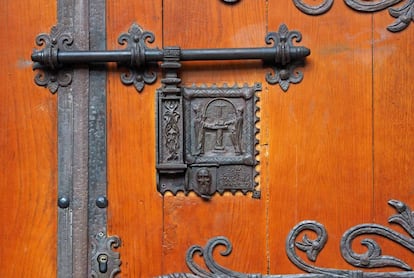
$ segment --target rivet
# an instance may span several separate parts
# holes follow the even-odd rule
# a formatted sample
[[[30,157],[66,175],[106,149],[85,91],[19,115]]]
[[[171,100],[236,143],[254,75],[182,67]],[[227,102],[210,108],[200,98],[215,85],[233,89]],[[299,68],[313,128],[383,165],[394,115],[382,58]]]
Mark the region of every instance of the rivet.
[[[96,205],[100,208],[106,208],[108,205],[108,201],[106,197],[104,196],[99,196],[96,200]]]
[[[60,197],[58,200],[58,206],[63,209],[66,208],[68,208],[70,204],[70,202],[69,198],[62,196],[64,197]]]
[[[288,80],[290,76],[289,71],[288,71],[284,69],[280,71],[280,76],[281,80]]]

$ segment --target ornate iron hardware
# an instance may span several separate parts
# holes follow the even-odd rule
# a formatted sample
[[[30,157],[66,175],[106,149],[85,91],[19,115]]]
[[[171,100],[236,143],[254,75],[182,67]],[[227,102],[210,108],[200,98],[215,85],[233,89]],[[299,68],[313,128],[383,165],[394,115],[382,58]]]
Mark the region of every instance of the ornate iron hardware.
[[[121,241],[119,237],[115,236],[107,237],[104,232],[99,232],[91,241],[92,246],[91,261],[91,277],[113,277],[120,272],[120,264],[121,266],[120,253],[113,251],[113,248],[117,248],[121,246]]]
[[[43,72],[35,76],[36,85],[47,87],[52,93],[56,92],[59,86],[65,87],[71,83],[72,77],[70,72],[71,66],[79,64],[92,64],[114,62],[129,68],[130,73],[121,75],[121,81],[126,85],[134,84],[138,91],[142,91],[144,85],[154,83],[157,77],[155,72],[150,71],[149,67],[164,59],[168,53],[168,49],[149,48],[145,42],[153,43],[155,39],[154,34],[143,30],[138,24],[132,24],[128,33],[121,34],[118,41],[121,45],[126,44],[126,48],[122,50],[87,51],[74,49],[74,41],[70,33],[61,25],[53,27],[50,34],[40,34],[36,39],[37,46],[45,46],[40,50],[35,50],[32,54],[32,59],[35,63],[33,68],[43,70]],[[269,32],[264,40],[268,45],[273,43],[273,47],[213,49],[180,49],[179,61],[210,60],[231,60],[258,59],[274,68],[274,74],[268,73],[265,77],[270,84],[279,84],[285,92],[288,88],[290,83],[299,83],[303,78],[303,73],[295,72],[295,68],[302,65],[306,56],[310,55],[310,50],[305,47],[293,45],[292,41],[301,42],[301,34],[297,31],[289,31],[283,23],[277,32]]]
[[[410,208],[402,202],[392,199],[388,203],[396,209],[397,213],[389,218],[388,222],[398,224],[411,236],[408,237],[387,227],[376,224],[363,224],[355,226],[345,232],[341,240],[341,253],[345,260],[354,267],[365,268],[397,267],[406,271],[400,272],[364,272],[360,270],[343,270],[317,267],[308,263],[298,254],[297,250],[304,252],[310,261],[315,262],[319,254],[326,244],[328,235],[324,226],[316,221],[304,221],[295,226],[290,232],[286,240],[286,253],[291,262],[307,274],[274,275],[246,274],[237,272],[227,269],[216,262],[213,257],[213,252],[216,247],[221,245],[226,248],[220,255],[227,256],[232,252],[232,245],[226,237],[221,236],[210,239],[204,248],[196,245],[189,248],[186,255],[186,263],[193,274],[179,273],[159,276],[159,278],[187,278],[206,277],[265,278],[327,278],[331,277],[342,278],[384,278],[388,277],[401,278],[414,277],[413,269],[400,259],[386,255],[382,255],[382,250],[375,240],[367,238],[360,241],[368,250],[360,255],[353,250],[353,242],[356,238],[367,235],[376,235],[392,241],[414,253],[414,215]],[[207,270],[197,264],[193,258],[197,254],[203,257]],[[316,235],[316,239],[311,239],[306,232]],[[302,240],[298,240],[299,235],[303,235]]]
[[[396,8],[391,8],[395,5],[405,0],[380,0],[376,1],[356,0],[344,0],[345,3],[351,8],[358,11],[365,12],[375,12],[383,10],[389,8],[389,12],[392,17],[396,18],[396,20],[386,28],[392,32],[398,32],[404,30],[414,19],[414,0],[406,0],[406,3],[400,7]],[[322,0],[317,4],[310,4],[303,0],[293,0],[294,5],[301,11],[306,14],[311,15],[320,15],[326,13],[332,6],[335,0]],[[237,2],[240,0],[222,0],[223,2],[232,4]]]
[[[190,87],[179,88],[171,85],[165,85],[158,93],[158,117],[157,185],[158,191],[163,194],[168,190],[174,194],[181,191],[187,194],[192,191],[204,199],[210,199],[215,192],[222,193],[229,191],[233,193],[240,191],[244,193],[253,192],[253,198],[260,198],[260,191],[254,190],[258,183],[254,180],[258,174],[255,168],[257,162],[256,157],[258,153],[255,146],[259,143],[255,136],[258,132],[256,125],[258,121],[256,103],[258,99],[256,92],[261,90],[261,84],[257,83],[251,87],[245,85],[241,87],[236,86]],[[173,80],[177,77],[171,76]]]

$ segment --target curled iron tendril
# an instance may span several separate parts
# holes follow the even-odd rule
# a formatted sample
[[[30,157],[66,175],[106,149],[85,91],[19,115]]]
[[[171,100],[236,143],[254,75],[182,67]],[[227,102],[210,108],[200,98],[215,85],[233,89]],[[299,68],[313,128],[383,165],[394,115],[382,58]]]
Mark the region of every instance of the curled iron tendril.
[[[391,8],[395,5],[403,1],[404,0],[378,0],[374,1],[358,0],[343,0],[350,8],[362,12],[375,12],[383,10],[389,7],[389,12],[392,17],[396,18],[396,20],[386,28],[392,32],[398,32],[404,30],[414,19],[414,0],[407,0],[405,4],[397,8]],[[309,4],[302,0],[293,0],[293,2],[298,9],[304,13],[310,15],[320,15],[325,13],[332,7],[334,0],[324,0],[319,4],[313,5]]]
[[[366,235],[374,235],[383,237],[392,241],[414,252],[414,214],[408,206],[401,201],[393,200],[387,202],[397,210],[397,214],[391,216],[387,221],[401,226],[411,236],[408,237],[383,226],[376,224],[364,224],[355,226],[344,233],[341,243],[341,251],[342,255],[347,262],[356,267],[363,268],[396,267],[403,269],[403,272],[363,272],[359,270],[346,270],[316,267],[307,262],[296,252],[299,250],[306,253],[308,260],[315,262],[319,253],[321,252],[327,242],[328,236],[325,227],[321,224],[315,221],[305,221],[301,222],[292,229],[287,238],[286,243],[286,252],[288,257],[293,264],[309,274],[285,275],[274,275],[246,274],[235,272],[221,266],[214,261],[213,254],[214,249],[218,246],[224,246],[225,250],[220,253],[223,256],[228,256],[232,250],[232,245],[226,237],[219,236],[209,240],[204,248],[197,245],[192,246],[187,252],[186,257],[186,261],[189,268],[194,274],[179,273],[160,276],[160,278],[192,278],[199,277],[203,278],[224,277],[256,278],[271,277],[279,278],[286,277],[308,278],[334,277],[343,278],[384,277],[414,277],[410,267],[400,259],[389,256],[383,255],[380,247],[374,240],[363,238],[360,243],[369,249],[364,254],[358,254],[352,250],[352,242],[357,238]],[[207,268],[203,268],[194,261],[194,256],[197,254],[203,258]],[[297,239],[302,235],[302,239]]]

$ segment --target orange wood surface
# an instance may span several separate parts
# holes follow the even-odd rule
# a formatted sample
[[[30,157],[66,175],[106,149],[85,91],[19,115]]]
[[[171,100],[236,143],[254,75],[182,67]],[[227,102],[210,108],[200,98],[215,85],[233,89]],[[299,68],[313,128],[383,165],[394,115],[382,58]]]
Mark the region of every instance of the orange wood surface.
[[[202,201],[199,197],[192,194],[186,197],[182,194],[177,197],[169,193],[164,199],[164,246],[163,251],[164,267],[163,272],[167,273],[187,270],[184,259],[184,255],[189,247],[195,243],[204,246],[207,240],[215,236],[226,236],[233,244],[233,252],[229,257],[223,258],[217,253],[217,261],[228,268],[247,273],[266,273],[266,263],[267,259],[266,248],[266,187],[261,190],[263,198],[259,200],[251,198],[251,193],[246,196],[240,193],[235,196],[228,194],[224,196],[215,195],[210,201]],[[238,5],[230,6],[220,1],[170,1],[164,1],[164,46],[179,45],[182,49],[191,48],[209,48],[250,47],[265,46],[264,38],[266,33],[266,8],[265,1],[241,1]],[[251,86],[256,82],[263,82],[265,74],[259,62],[235,62],[231,63],[225,62],[213,62],[185,63],[182,72],[182,84],[188,86],[194,83],[198,85],[215,83],[219,86],[226,82],[230,85],[247,83]],[[257,92],[260,98],[265,92]]]
[[[108,100],[109,186],[109,221],[110,233],[120,235],[124,244],[120,250],[122,257],[122,277],[143,277],[174,272],[189,272],[185,262],[185,253],[192,244],[204,245],[210,238],[220,235],[227,236],[234,246],[230,257],[221,257],[217,251],[216,260],[222,265],[238,272],[272,274],[303,273],[289,261],[285,253],[285,240],[290,230],[302,220],[314,220],[323,224],[328,232],[328,243],[314,264],[320,267],[353,269],[341,256],[339,251],[340,239],[346,230],[358,224],[375,222],[388,225],[387,218],[395,211],[387,206],[387,200],[395,198],[414,205],[412,196],[413,176],[413,84],[413,27],[394,35],[385,29],[392,19],[386,11],[375,14],[357,12],[347,7],[343,1],[337,1],[326,15],[314,17],[306,15],[299,11],[290,0],[242,0],[234,5],[227,5],[220,1],[167,0],[151,2],[137,1],[127,3],[122,0],[108,2],[108,48],[118,48],[115,38],[135,21],[156,35],[154,46],[162,47],[179,45],[183,49],[192,48],[256,47],[265,46],[264,37],[268,31],[277,31],[281,23],[286,23],[290,30],[299,30],[304,37],[300,44],[310,48],[312,52],[303,71],[305,76],[302,83],[291,86],[286,94],[279,87],[267,84],[264,79],[267,70],[257,61],[233,62],[185,62],[181,73],[182,85],[200,84],[236,84],[263,82],[263,90],[258,93],[260,110],[259,178],[262,197],[259,201],[241,194],[218,196],[206,202],[193,194],[174,196],[168,193],[163,197],[156,192],[155,167],[155,90],[160,84],[147,86],[141,95],[131,88],[121,85],[118,74],[110,73]],[[412,254],[399,247],[391,254],[410,262]],[[357,245],[355,250],[366,251]]]
[[[2,68],[0,79],[0,157],[2,164],[0,176],[0,277],[55,277],[56,273],[57,208],[56,199],[57,169],[57,116],[56,97],[46,90],[35,85],[33,79],[32,63],[30,59],[31,50],[35,47],[35,37],[41,32],[50,32],[50,27],[56,23],[56,2],[41,0],[39,1],[3,1],[0,13],[1,30],[0,51],[0,61]]]
[[[406,234],[398,225],[387,223],[388,217],[397,213],[395,209],[387,204],[388,200],[393,199],[402,201],[412,208],[414,207],[414,85],[413,81],[414,75],[414,28],[408,28],[400,33],[392,34],[384,29],[395,20],[386,12],[375,14],[373,21],[373,126],[374,130],[373,151],[374,172],[373,189],[373,216],[375,221]],[[414,257],[412,253],[397,245],[384,245],[383,254],[395,256],[402,259],[412,266],[414,265]]]
[[[302,44],[308,46],[312,52],[304,69],[305,76],[302,83],[291,88],[287,94],[281,94],[279,89],[271,88],[263,110],[269,109],[268,147],[270,202],[269,208],[270,254],[270,267],[271,273],[303,272],[290,263],[285,253],[284,243],[290,230],[302,220],[314,220],[324,225],[328,233],[328,242],[318,257],[316,265],[320,267],[339,268],[351,268],[339,255],[339,247],[342,234],[349,228],[357,224],[371,221],[373,196],[372,186],[372,78],[371,15],[358,13],[347,8],[343,2],[337,0],[329,12],[319,17],[311,17],[302,13],[292,5],[283,4],[278,1],[271,1],[269,5],[269,28],[274,29],[282,20],[292,29],[300,30],[303,36]]]
[[[159,275],[162,269],[162,221],[163,217],[162,200],[156,189],[155,182],[155,91],[159,84],[147,86],[141,94],[137,93],[134,87],[123,86],[120,80],[119,72],[112,68],[109,75],[108,90],[108,195],[109,202],[108,215],[108,233],[120,236],[122,240],[122,247],[118,249],[122,255],[122,277],[148,277]],[[107,49],[119,49],[124,47],[117,44],[118,35],[127,32],[133,22],[140,24],[144,29],[153,32],[156,37],[156,45],[162,46],[162,16],[161,1],[132,1],[107,1]]]
[[[259,179],[262,195],[260,201],[241,194],[217,196],[206,202],[193,194],[161,195],[156,191],[155,150],[155,91],[161,83],[147,86],[141,94],[119,81],[120,70],[111,64],[108,76],[108,234],[121,236],[122,277],[149,277],[172,272],[189,272],[185,262],[185,253],[192,244],[204,245],[213,236],[225,236],[233,243],[233,253],[228,257],[221,257],[218,251],[215,259],[222,265],[237,272],[271,274],[304,273],[289,262],[285,252],[285,239],[290,230],[302,220],[314,220],[323,224],[328,231],[329,241],[315,263],[319,267],[354,269],[342,259],[339,250],[339,241],[346,230],[357,224],[374,222],[402,230],[386,221],[396,211],[387,205],[388,199],[399,199],[414,208],[414,99],[413,95],[414,29],[412,25],[396,35],[384,29],[394,20],[386,10],[375,14],[356,12],[337,0],[330,11],[323,16],[311,17],[297,10],[291,0],[240,0],[236,5],[227,5],[220,0],[198,1],[190,0],[118,1],[107,1],[107,49],[120,49],[116,39],[135,22],[156,35],[153,47],[178,46],[186,48],[254,47],[265,46],[264,37],[268,31],[277,31],[280,23],[286,23],[290,30],[299,30],[304,37],[300,44],[310,48],[312,53],[303,69],[304,80],[283,93],[279,87],[267,84],[264,79],[267,70],[257,61],[233,62],[185,62],[181,75],[183,85],[263,83],[263,89],[260,93]],[[30,57],[36,35],[41,32],[48,32],[56,22],[56,2],[42,1],[6,1],[0,11],[1,21],[0,62],[4,69],[0,77],[0,158],[3,164],[0,174],[0,277],[56,277],[57,120],[56,96],[34,85]],[[412,253],[379,238],[384,254],[399,257],[414,267]],[[366,251],[361,247],[355,241],[356,250]]]

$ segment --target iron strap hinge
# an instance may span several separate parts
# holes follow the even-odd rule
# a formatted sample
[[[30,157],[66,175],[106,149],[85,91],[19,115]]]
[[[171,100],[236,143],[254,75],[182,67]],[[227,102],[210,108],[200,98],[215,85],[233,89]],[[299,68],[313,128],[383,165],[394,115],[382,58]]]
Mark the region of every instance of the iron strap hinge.
[[[147,42],[153,43],[155,39],[154,34],[144,30],[138,25],[134,23],[129,29],[128,33],[121,34],[118,39],[119,44],[126,45],[125,49],[119,50],[113,50],[91,51],[74,49],[74,40],[69,30],[63,25],[58,25],[53,27],[50,34],[39,34],[36,39],[36,44],[43,47],[43,49],[33,51],[31,57],[34,62],[33,69],[42,69],[43,73],[36,74],[35,81],[37,85],[47,87],[54,94],[60,86],[65,87],[71,83],[72,77],[70,66],[79,65],[115,62],[122,66],[127,67],[130,72],[121,74],[121,81],[126,85],[134,85],[138,91],[142,91],[145,85],[154,83],[158,77],[149,68],[158,62],[163,61],[168,52],[164,49],[147,47]],[[179,61],[214,60],[261,60],[267,65],[273,67],[274,73],[266,73],[266,79],[269,84],[279,84],[283,91],[287,91],[290,83],[299,83],[303,78],[303,73],[295,70],[298,66],[303,66],[305,58],[311,53],[307,47],[293,45],[293,40],[300,42],[302,38],[301,33],[297,31],[289,31],[286,25],[282,24],[277,32],[269,32],[265,38],[266,45],[274,44],[270,47],[242,48],[192,49],[180,49]]]

